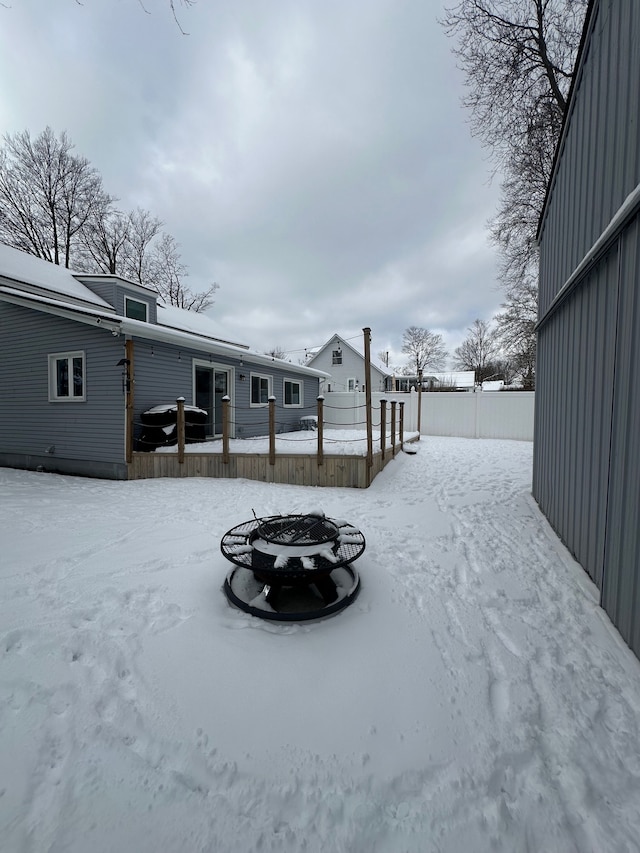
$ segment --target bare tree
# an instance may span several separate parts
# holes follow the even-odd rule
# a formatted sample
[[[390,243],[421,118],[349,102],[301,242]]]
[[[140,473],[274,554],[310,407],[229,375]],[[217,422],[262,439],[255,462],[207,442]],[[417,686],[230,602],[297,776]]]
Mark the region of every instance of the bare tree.
[[[497,332],[503,348],[525,388],[533,389],[535,385],[536,341],[535,327],[537,319],[537,285],[535,279],[529,277],[507,290],[506,300],[502,305],[503,311],[495,316]]]
[[[119,274],[135,282],[148,286],[152,275],[151,244],[159,234],[163,224],[161,220],[142,208],[138,208],[129,214],[128,234],[123,255],[123,262]]]
[[[0,149],[0,241],[56,264],[76,266],[84,272],[115,274],[156,290],[169,304],[198,312],[211,307],[218,284],[213,284],[203,292],[194,292],[184,284],[187,271],[174,238],[165,232],[161,235],[162,222],[147,211],[140,208],[126,215],[113,207],[114,199],[103,190],[101,177],[86,158],[72,154],[74,147],[64,131],[58,138],[48,126],[34,141],[28,131],[4,137],[5,146]]]
[[[588,0],[462,0],[446,10],[442,23],[447,34],[456,38],[453,51],[465,76],[466,93],[462,103],[470,110],[472,131],[490,151],[496,171],[502,175],[501,198],[498,211],[490,224],[490,233],[501,254],[499,274],[507,293],[507,301],[526,297],[531,281],[537,278],[537,253],[535,237],[561,127]],[[502,318],[502,324],[518,317],[507,311]],[[519,287],[525,291],[520,298]]]
[[[96,271],[108,274],[121,274],[124,256],[127,248],[131,223],[130,217],[117,210],[107,210],[99,213],[81,233],[79,245],[74,254],[74,263],[80,271],[91,272]]]
[[[193,292],[189,287],[185,285],[183,279],[188,275],[187,268],[182,262],[177,241],[170,235],[164,232],[159,241],[153,245],[150,254],[148,276],[148,280],[141,283],[156,290],[163,299],[170,304],[184,309],[196,312],[203,312],[213,304],[213,295],[218,289],[219,285],[214,283],[204,292]]]
[[[79,235],[93,217],[109,208],[112,200],[103,190],[101,177],[86,158],[71,154],[74,147],[64,131],[58,138],[48,126],[39,136],[32,140],[29,131],[4,136],[4,147],[0,152],[0,239],[5,243],[49,261],[69,267]]]
[[[454,356],[454,368],[462,370],[473,370],[475,374],[475,380],[478,384],[495,372],[494,363],[500,351],[500,345],[495,332],[486,321],[476,319],[468,330],[469,334],[460,346],[455,349]]]
[[[448,354],[441,335],[424,328],[412,326],[403,331],[402,352],[409,356],[407,367],[409,371],[416,375],[427,368],[437,371],[442,370]]]
[[[286,358],[287,352],[281,347],[276,345],[265,351],[265,355],[271,356],[273,358],[281,359],[281,360]]]

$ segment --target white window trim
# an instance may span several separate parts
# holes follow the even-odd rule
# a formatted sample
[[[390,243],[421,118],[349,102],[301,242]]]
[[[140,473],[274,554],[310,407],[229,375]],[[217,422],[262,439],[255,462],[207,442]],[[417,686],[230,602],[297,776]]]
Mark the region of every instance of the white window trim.
[[[286,408],[304,408],[304,384],[302,380],[298,379],[285,377],[283,380],[283,406]],[[300,403],[286,403],[286,395],[285,391],[286,387],[286,383],[298,384],[300,390],[299,395]]]
[[[52,402],[73,403],[86,401],[86,362],[85,351],[67,351],[48,354],[48,401]],[[65,359],[71,362],[75,358],[82,358],[82,385],[83,393],[79,396],[57,396],[56,392],[57,384],[57,376],[56,365],[58,360]],[[73,375],[72,364],[69,365],[70,388],[73,388]]]
[[[348,377],[346,381],[346,386],[348,391],[353,391],[357,390],[357,378],[353,377]],[[352,383],[354,387],[350,387],[350,383]]]
[[[249,403],[251,408],[264,408],[268,406],[268,402],[253,403],[252,397],[253,379],[255,378],[266,379],[268,383],[268,392],[267,396],[271,397],[273,393],[272,386],[273,388],[273,377],[270,375],[251,372],[249,376]]]
[[[228,372],[228,390],[227,394],[230,400],[230,438],[235,438],[235,407],[234,400],[235,396],[234,392],[236,379],[234,366],[202,359],[192,358],[192,404],[195,405],[196,397],[196,367],[199,367],[213,370],[224,371]]]
[[[236,381],[235,372],[236,368],[233,365],[210,361],[204,359],[192,358],[192,397],[193,405],[195,405],[196,393],[196,367],[200,367],[208,369],[214,369],[220,371],[226,371],[228,374],[228,395],[232,405],[234,400],[235,379]]]
[[[124,295],[124,311],[125,317],[128,317],[127,312],[127,303],[129,302],[144,306],[145,311],[145,315],[144,322],[148,322],[149,307],[147,302],[142,300],[137,299]]]

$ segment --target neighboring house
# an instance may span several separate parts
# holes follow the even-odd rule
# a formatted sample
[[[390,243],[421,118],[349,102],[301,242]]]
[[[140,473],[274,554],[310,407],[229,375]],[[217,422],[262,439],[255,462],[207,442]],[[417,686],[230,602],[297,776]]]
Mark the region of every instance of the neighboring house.
[[[601,603],[626,642],[640,657],[640,397],[638,390],[640,367],[640,7],[639,0],[590,0],[570,98],[539,227],[540,275],[533,483],[533,495],[558,534],[600,589]]]
[[[365,361],[362,340],[349,341],[335,333],[307,362],[307,366],[320,370],[331,375],[324,384],[324,391],[328,392],[365,390]],[[390,390],[392,371],[378,360],[371,358],[371,391],[378,391]]]
[[[232,437],[248,437],[268,433],[268,397],[275,396],[277,430],[298,429],[302,417],[315,414],[323,371],[296,365],[251,351],[247,346],[226,341],[210,318],[163,304],[156,292],[113,275],[81,275],[0,244],[0,350],[3,368],[0,384],[0,465],[113,478],[127,478],[127,424],[133,420],[134,432],[129,447],[141,432],[140,414],[153,407],[173,403],[179,398],[208,412],[204,432],[209,439],[220,436],[222,428],[222,397],[230,396]],[[134,414],[127,419],[124,410],[127,403]]]
[[[422,383],[423,390],[473,391],[475,387],[475,371],[454,371],[452,372],[433,373],[423,372]],[[403,392],[418,388],[419,378],[415,375],[392,376],[391,390]]]

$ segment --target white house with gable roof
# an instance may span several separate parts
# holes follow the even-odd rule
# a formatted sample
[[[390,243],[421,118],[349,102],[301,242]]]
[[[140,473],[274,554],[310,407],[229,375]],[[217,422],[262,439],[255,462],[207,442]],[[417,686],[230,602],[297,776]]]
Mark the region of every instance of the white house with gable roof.
[[[307,366],[330,374],[330,378],[325,380],[323,391],[330,392],[365,390],[365,367],[364,348],[362,337],[347,340],[336,333],[307,361]],[[392,371],[374,357],[370,361],[372,391],[386,391],[391,389]]]

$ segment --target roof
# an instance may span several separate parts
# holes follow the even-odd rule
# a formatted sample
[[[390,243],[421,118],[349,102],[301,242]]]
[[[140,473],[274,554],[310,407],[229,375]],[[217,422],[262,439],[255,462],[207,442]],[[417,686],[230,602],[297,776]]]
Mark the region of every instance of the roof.
[[[352,339],[348,340],[344,338],[336,332],[331,338],[314,353],[307,363],[310,364],[314,361],[331,345],[337,342],[351,350],[364,361],[364,344],[362,341],[362,336],[359,336],[359,341]],[[370,357],[370,363],[372,368],[374,368],[384,376],[389,377],[393,375],[393,371],[377,359]]]
[[[66,268],[47,261],[0,243],[0,279],[4,278],[36,288],[43,292],[50,293],[52,297],[61,296],[80,304],[92,305],[114,312],[113,307],[75,278],[77,274]]]
[[[115,336],[124,335],[175,344],[208,353],[222,355],[265,366],[278,367],[292,372],[321,377],[328,376],[325,372],[309,367],[298,365],[250,350],[247,346],[226,341],[220,337],[218,325],[209,317],[158,302],[158,325],[117,315],[114,308],[87,288],[67,269],[0,244],[0,300],[101,328]]]
[[[159,325],[165,326],[234,345],[243,349],[249,349],[248,345],[238,343],[225,340],[217,322],[208,315],[175,307],[158,300],[157,305],[157,321]]]

